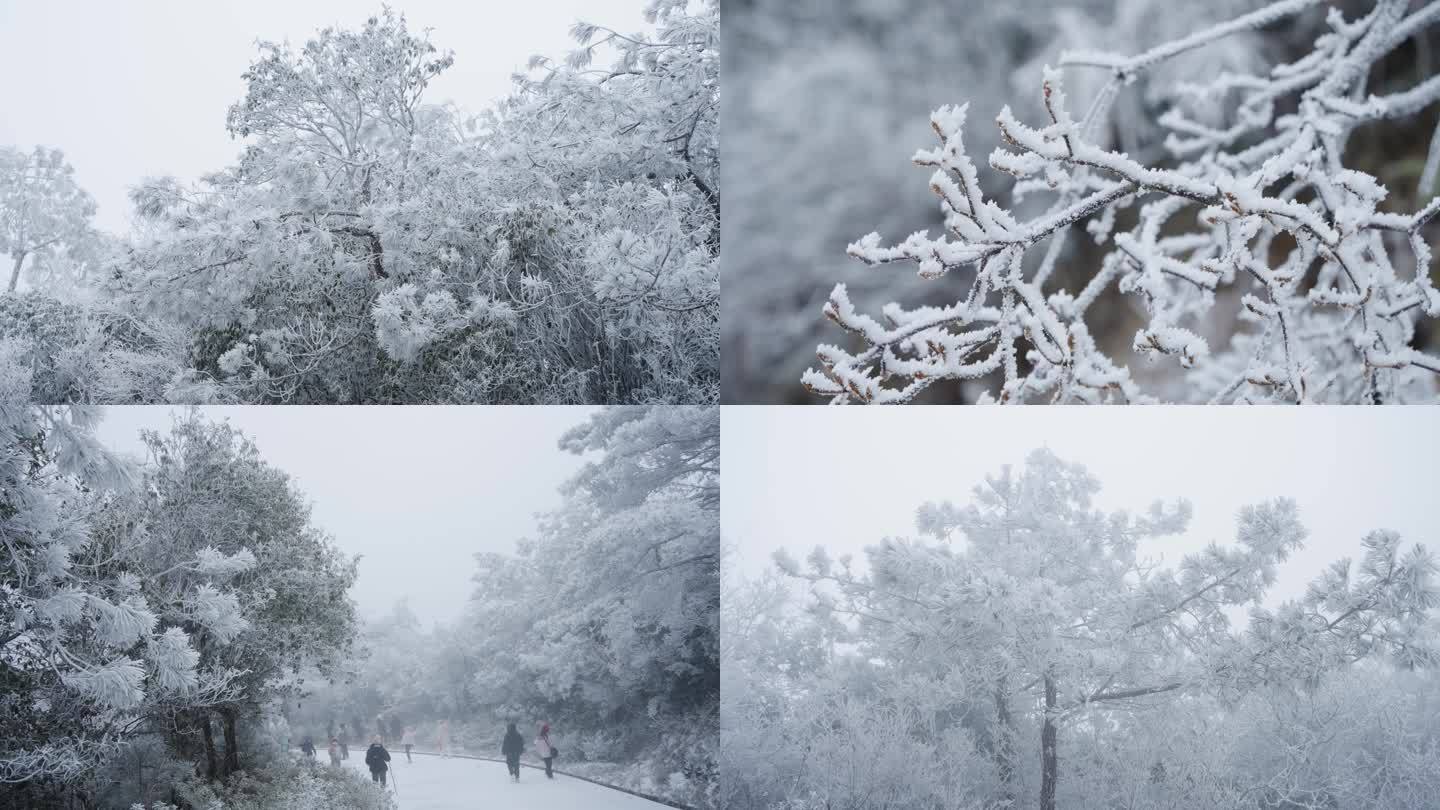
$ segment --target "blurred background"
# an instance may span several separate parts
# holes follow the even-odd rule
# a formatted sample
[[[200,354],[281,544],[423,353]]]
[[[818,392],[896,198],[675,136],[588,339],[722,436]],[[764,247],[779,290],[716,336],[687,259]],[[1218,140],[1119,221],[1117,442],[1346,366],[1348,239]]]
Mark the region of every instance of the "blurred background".
[[[798,383],[819,342],[847,345],[848,336],[820,313],[835,283],[845,282],[858,309],[872,313],[889,300],[913,306],[954,303],[968,290],[971,274],[921,282],[911,264],[869,268],[845,256],[846,245],[873,230],[887,243],[941,223],[938,205],[926,186],[929,172],[912,166],[909,156],[936,143],[928,123],[930,111],[945,104],[971,104],[965,144],[978,164],[999,144],[994,117],[1006,103],[1026,122],[1040,114],[1040,72],[1065,49],[1092,48],[1133,54],[1264,5],[1260,0],[1212,0],[1201,4],[1165,0],[1007,0],[724,0],[724,101],[722,120],[723,182],[729,196],[723,222],[722,289],[722,399],[728,403],[821,403]],[[1305,53],[1324,28],[1325,9],[1338,6],[1352,19],[1373,4],[1358,0],[1323,5],[1270,30],[1238,35],[1176,58],[1122,91],[1100,140],[1146,163],[1164,163],[1161,92],[1179,80],[1201,81],[1223,70],[1252,72]],[[1424,204],[1417,186],[1439,113],[1434,107],[1411,119],[1361,128],[1349,142],[1346,165],[1374,174],[1389,187],[1388,209],[1407,212]],[[1167,367],[1151,367],[1128,348],[1140,320],[1135,304],[1112,289],[1087,315],[1087,324],[1113,359],[1128,364],[1142,385]],[[1408,88],[1440,66],[1440,26],[1392,51],[1370,81],[1371,92]],[[1071,235],[1055,281],[1088,278],[1105,249]],[[1071,108],[1080,115],[1109,75],[1099,70],[1069,70],[1065,80]],[[925,402],[970,402],[994,381],[934,384],[923,396]],[[1011,178],[980,166],[986,194],[1007,205]],[[1222,340],[1234,327],[1235,304],[1221,299],[1212,328]],[[1422,320],[1419,346],[1434,345],[1437,338]],[[1429,241],[1440,239],[1432,221]]]

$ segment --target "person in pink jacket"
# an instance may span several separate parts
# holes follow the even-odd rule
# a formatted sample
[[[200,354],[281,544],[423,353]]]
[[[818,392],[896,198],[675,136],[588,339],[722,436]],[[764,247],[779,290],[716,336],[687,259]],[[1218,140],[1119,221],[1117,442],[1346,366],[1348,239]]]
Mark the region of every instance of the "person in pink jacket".
[[[558,752],[551,743],[550,736],[550,727],[548,723],[543,723],[535,742],[536,754],[544,761],[546,777],[553,779],[552,764]]]

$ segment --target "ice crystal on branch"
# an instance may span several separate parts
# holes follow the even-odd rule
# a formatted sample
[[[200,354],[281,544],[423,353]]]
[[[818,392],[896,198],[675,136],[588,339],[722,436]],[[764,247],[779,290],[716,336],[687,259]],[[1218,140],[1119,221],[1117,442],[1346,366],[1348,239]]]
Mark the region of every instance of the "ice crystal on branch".
[[[1096,144],[1092,132],[1126,84],[1158,63],[1234,33],[1268,25],[1322,4],[1319,0],[1285,0],[1133,57],[1085,52],[1064,54],[1061,67],[1108,69],[1113,76],[1081,119],[1068,107],[1060,70],[1046,69],[1041,90],[1047,117],[1035,126],[1022,122],[1006,106],[996,118],[1005,145],[989,156],[990,168],[1016,176],[1015,198],[1048,195],[1048,207],[1029,218],[983,197],[976,164],[964,149],[967,107],[942,107],[930,119],[941,145],[915,154],[914,163],[934,170],[929,185],[940,200],[946,232],[934,238],[922,230],[889,247],[874,232],[848,247],[850,255],[871,265],[913,261],[923,279],[963,276],[969,291],[951,306],[910,308],[888,303],[880,321],[856,309],[843,284],[835,286],[823,313],[865,343],[858,353],[831,344],[818,347],[819,367],[803,375],[807,387],[838,402],[905,403],[939,380],[1000,380],[984,397],[1006,402],[1147,402],[1162,397],[1197,401],[1388,402],[1434,397],[1440,360],[1415,348],[1417,322],[1440,315],[1440,295],[1429,280],[1431,252],[1421,231],[1440,211],[1440,197],[1406,215],[1380,210],[1390,192],[1371,175],[1344,166],[1345,144],[1354,129],[1414,115],[1440,98],[1440,76],[1388,95],[1365,94],[1370,68],[1404,41],[1440,21],[1440,4],[1409,10],[1408,0],[1381,0],[1355,21],[1331,8],[1327,29],[1305,56],[1260,75],[1222,74],[1205,86],[1179,86],[1161,118],[1173,166],[1149,166]],[[1133,338],[1133,352],[1178,363],[1184,384],[1161,392],[1144,391],[1123,358],[1108,356],[1087,327],[1086,314],[1111,285],[1139,306],[1147,323]],[[1054,278],[1068,230],[1082,222],[1094,240],[1111,248],[1080,289],[1064,289]],[[1241,324],[1234,335],[1213,345],[1204,337],[1233,317]],[[1217,99],[1227,102],[1224,124],[1204,113]]]

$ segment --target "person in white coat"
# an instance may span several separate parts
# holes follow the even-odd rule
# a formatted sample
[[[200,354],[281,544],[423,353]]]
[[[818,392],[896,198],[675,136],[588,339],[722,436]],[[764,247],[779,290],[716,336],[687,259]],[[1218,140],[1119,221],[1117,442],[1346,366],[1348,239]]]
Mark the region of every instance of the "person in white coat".
[[[448,746],[450,738],[450,725],[448,720],[443,720],[440,724],[437,733],[436,746],[438,751],[442,757],[450,757]]]
[[[407,762],[413,762],[411,753],[415,740],[415,732],[413,727],[406,727],[402,736],[402,743],[407,760]]]

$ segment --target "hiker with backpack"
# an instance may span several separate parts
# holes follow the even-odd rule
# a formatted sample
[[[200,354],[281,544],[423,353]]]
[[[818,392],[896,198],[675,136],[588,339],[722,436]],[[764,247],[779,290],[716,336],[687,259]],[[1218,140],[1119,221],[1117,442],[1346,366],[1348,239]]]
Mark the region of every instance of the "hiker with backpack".
[[[386,774],[391,757],[389,753],[381,743],[379,735],[372,738],[372,742],[366,752],[365,761],[372,775],[372,781],[379,783],[383,788],[386,784]]]
[[[509,723],[502,744],[502,753],[505,758],[508,771],[514,781],[518,782],[520,775],[520,757],[524,750],[524,743],[522,735],[518,731],[515,723]]]
[[[537,754],[543,761],[547,778],[553,779],[552,763],[558,754],[558,750],[553,746],[550,740],[550,727],[548,723],[543,723],[535,742]]]

